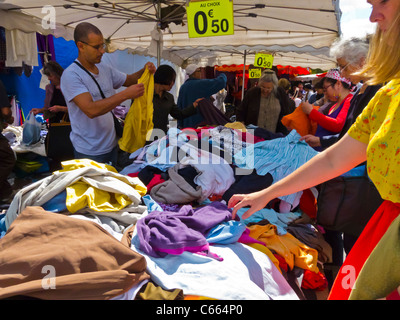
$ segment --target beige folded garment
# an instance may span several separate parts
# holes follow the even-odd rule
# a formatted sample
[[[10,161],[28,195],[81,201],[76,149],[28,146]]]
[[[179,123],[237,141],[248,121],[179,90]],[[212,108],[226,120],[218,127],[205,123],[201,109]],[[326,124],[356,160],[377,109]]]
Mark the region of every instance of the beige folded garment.
[[[27,207],[18,216],[0,242],[0,299],[9,297],[22,296],[53,300],[66,299],[108,299],[126,292],[133,286],[150,277],[146,272],[146,261],[144,257],[116,239],[96,223],[49,212],[40,207]]]

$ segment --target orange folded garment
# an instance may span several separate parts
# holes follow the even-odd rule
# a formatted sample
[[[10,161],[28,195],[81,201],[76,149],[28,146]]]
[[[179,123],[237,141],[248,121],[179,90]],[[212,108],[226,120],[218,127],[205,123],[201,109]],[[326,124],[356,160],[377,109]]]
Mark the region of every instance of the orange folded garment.
[[[289,129],[294,129],[302,136],[309,134],[315,135],[317,127],[317,123],[309,119],[308,115],[304,113],[301,104],[290,114],[285,116],[281,120],[282,124],[286,126]],[[312,106],[318,111],[319,106]]]
[[[248,227],[250,230],[250,236],[255,239],[264,243],[268,249],[280,255],[286,262],[291,270],[295,266],[315,272],[319,272],[318,265],[317,267],[318,254],[317,250],[309,247],[289,233],[282,235],[278,235],[276,226],[271,224],[265,225],[252,225]]]

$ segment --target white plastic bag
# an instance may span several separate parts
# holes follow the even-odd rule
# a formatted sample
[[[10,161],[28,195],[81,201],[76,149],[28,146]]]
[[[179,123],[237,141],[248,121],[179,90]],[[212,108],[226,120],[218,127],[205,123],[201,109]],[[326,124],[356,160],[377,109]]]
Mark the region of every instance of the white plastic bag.
[[[26,145],[31,145],[36,143],[40,141],[41,135],[41,126],[40,122],[36,120],[35,115],[31,112],[30,112],[23,126],[23,130],[22,143]]]

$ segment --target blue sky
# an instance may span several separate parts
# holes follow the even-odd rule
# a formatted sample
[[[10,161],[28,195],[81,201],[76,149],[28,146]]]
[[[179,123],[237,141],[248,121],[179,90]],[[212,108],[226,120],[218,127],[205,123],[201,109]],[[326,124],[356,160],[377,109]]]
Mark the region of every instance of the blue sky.
[[[370,34],[374,32],[375,28],[375,23],[371,23],[369,20],[369,16],[371,12],[371,5],[365,0],[340,0],[339,4],[342,12],[341,23],[341,27],[344,38],[353,37],[363,37],[368,33]]]

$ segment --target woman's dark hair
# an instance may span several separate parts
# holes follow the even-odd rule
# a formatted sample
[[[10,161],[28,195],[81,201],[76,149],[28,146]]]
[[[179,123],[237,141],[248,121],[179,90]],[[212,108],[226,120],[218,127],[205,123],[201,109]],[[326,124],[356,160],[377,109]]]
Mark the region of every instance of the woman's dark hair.
[[[50,61],[45,64],[43,72],[46,76],[50,76],[51,74],[55,75],[60,78],[64,70],[57,62],[53,61]]]
[[[158,84],[165,85],[169,85],[174,82],[175,82],[176,77],[176,73],[174,69],[171,66],[167,65],[160,65],[157,69],[154,75],[154,82]]]
[[[314,89],[323,89],[323,84],[325,77],[323,78],[315,84]]]

